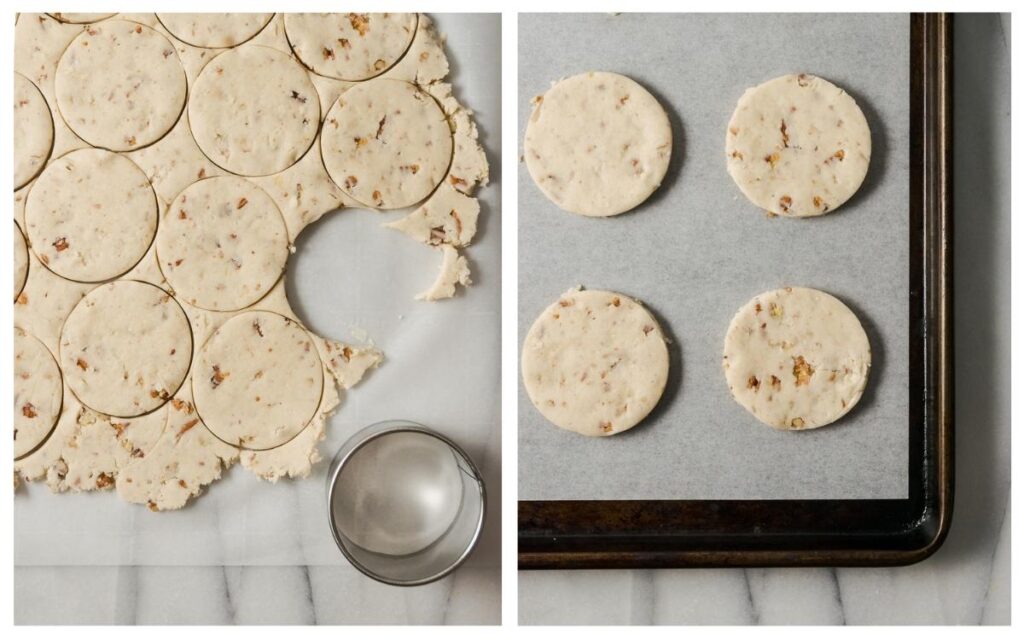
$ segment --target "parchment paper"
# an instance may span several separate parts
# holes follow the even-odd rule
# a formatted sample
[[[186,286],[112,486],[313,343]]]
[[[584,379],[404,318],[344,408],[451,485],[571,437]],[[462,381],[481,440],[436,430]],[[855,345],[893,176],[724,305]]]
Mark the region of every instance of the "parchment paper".
[[[537,315],[564,291],[577,285],[623,292],[647,303],[671,338],[671,377],[660,404],[645,422],[625,434],[591,440],[548,424],[519,385],[519,498],[525,500],[596,499],[871,499],[906,497],[908,478],[908,368],[909,18],[905,15],[543,15],[519,17],[519,147],[534,97],[557,79],[593,69],[627,74],[650,90],[668,111],[674,133],[673,158],[664,184],[647,203],[630,213],[608,219],[590,219],[560,211],[535,187],[524,164],[519,165],[519,346]],[[800,284],[831,292],[849,305],[863,322],[874,352],[867,394],[850,414],[832,426],[808,432],[779,432],[758,422],[731,399],[720,365],[725,331],[736,309],[762,290]],[[867,181],[855,197],[836,212],[817,219],[770,219],[744,198],[727,173],[724,150],[727,122],[744,89],[793,71],[822,75],[847,90],[863,109],[872,131],[873,152]]]
[[[326,507],[326,470],[334,453],[345,439],[366,425],[383,420],[405,418],[430,426],[457,441],[482,469],[489,497],[485,534],[468,565],[496,567],[500,560],[500,216],[500,15],[431,15],[448,38],[447,47],[456,97],[474,111],[491,167],[491,185],[480,189],[481,212],[479,232],[468,252],[474,284],[455,298],[431,304],[412,300],[432,283],[440,266],[439,253],[381,225],[405,214],[350,210],[331,213],[302,234],[286,268],[290,301],[312,331],[331,338],[352,339],[367,335],[385,352],[385,363],[345,396],[330,424],[321,451],[324,457],[307,480],[283,480],[273,486],[236,465],[182,511],[158,513],[121,501],[114,493],[53,495],[41,484],[24,485],[14,500],[15,565],[347,565],[330,536]]]

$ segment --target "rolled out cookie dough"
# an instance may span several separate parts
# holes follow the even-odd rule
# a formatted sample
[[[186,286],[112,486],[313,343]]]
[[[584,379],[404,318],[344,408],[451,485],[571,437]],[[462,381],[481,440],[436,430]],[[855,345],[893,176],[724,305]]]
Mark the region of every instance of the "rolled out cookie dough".
[[[357,81],[369,79],[387,71],[399,60],[409,47],[416,31],[417,13],[351,13],[343,14],[287,13],[284,17],[286,33],[290,44],[297,57],[316,73],[340,80]]]
[[[169,294],[155,285],[131,280],[120,280],[99,286],[83,298],[68,316],[61,335],[59,361],[68,385],[82,403],[99,413],[120,417],[133,417],[152,411],[167,402],[183,383],[193,356],[191,329],[184,311]]]
[[[729,173],[746,197],[757,206],[775,214],[792,217],[810,217],[833,211],[847,201],[860,187],[867,173],[871,152],[871,137],[866,119],[853,98],[840,88],[821,78],[806,74],[779,77],[747,90],[739,100],[726,132],[726,154]]]
[[[18,224],[14,222],[13,236],[14,244],[13,248],[14,270],[14,299],[17,299],[24,287],[27,279],[29,266],[28,257],[28,251],[25,238]]]
[[[19,189],[33,179],[42,169],[51,152],[54,136],[53,122],[49,107],[39,89],[23,75],[14,73],[14,134],[13,138],[14,156],[14,188]]]
[[[127,151],[153,143],[169,131],[181,115],[187,94],[186,75],[173,45],[166,37],[150,27],[126,20],[109,20],[86,28],[72,41],[58,62],[55,79],[55,90],[58,107],[68,126],[80,137],[92,145],[116,151]]]
[[[668,348],[659,324],[647,310],[632,298],[614,292],[570,290],[541,314],[533,324],[524,342],[522,357],[522,374],[525,387],[533,403],[546,419],[558,426],[588,436],[608,436],[630,429],[646,417],[657,404],[666,386],[669,368]]]
[[[382,209],[393,209],[413,205],[427,197],[444,178],[452,158],[452,131],[440,107],[432,97],[412,84],[404,81],[382,78],[357,85],[342,94],[328,114],[323,128],[321,145],[324,163],[332,179],[354,199],[366,205]]]
[[[239,313],[223,324],[199,351],[192,381],[196,409],[209,430],[224,442],[246,449],[261,450],[284,445],[302,431],[314,416],[320,404],[324,381],[323,365],[310,335],[296,322],[279,314],[263,311]]]
[[[426,202],[419,208],[407,216],[385,225],[389,228],[396,229],[421,242],[430,245],[450,244],[455,247],[463,247],[469,244],[476,232],[480,206],[478,201],[461,193],[448,184],[442,183]]]
[[[827,425],[839,419],[857,404],[866,386],[871,359],[870,348],[866,334],[854,313],[837,299],[826,293],[812,289],[793,287],[765,292],[755,297],[739,310],[732,321],[725,339],[723,365],[727,382],[735,400],[762,422],[778,429],[792,430],[811,429]]]
[[[217,311],[237,310],[256,302],[268,292],[283,272],[288,255],[288,235],[285,223],[275,203],[267,193],[246,179],[233,176],[223,176],[197,181],[187,188],[171,203],[164,214],[157,237],[157,253],[161,270],[178,297],[194,306]]]
[[[75,13],[52,13],[48,14],[60,22],[72,24],[87,24],[101,21],[116,15],[116,13]]]
[[[449,244],[443,244],[438,247],[442,254],[442,261],[439,272],[432,286],[416,296],[417,300],[434,301],[455,296],[456,284],[467,286],[472,284],[470,271],[467,260],[464,256],[460,256],[457,250]]]
[[[214,163],[230,172],[245,176],[264,176],[283,171],[299,160],[311,146],[317,133],[320,117],[318,94],[306,70],[287,54],[272,48],[252,43],[221,53],[204,67],[193,86],[188,106],[189,121],[196,141],[202,150]]]
[[[646,200],[660,185],[668,168],[672,147],[672,131],[667,115],[656,99],[638,83],[622,75],[605,72],[588,72],[559,81],[542,96],[537,97],[525,132],[524,151],[526,164],[532,179],[548,199],[564,210],[587,216],[613,216],[633,209]]]
[[[103,149],[81,149],[51,162],[29,190],[25,209],[26,231],[36,257],[52,271],[69,279],[86,282],[98,282],[124,274],[138,262],[150,247],[157,225],[157,200],[148,178],[130,159]]]
[[[250,39],[260,32],[273,17],[273,13],[158,13],[157,16],[161,24],[176,38],[190,45],[203,48],[220,48],[233,47]]]
[[[14,440],[14,458],[19,458],[32,451],[49,436],[59,417],[62,405],[63,389],[61,373],[52,354],[40,341],[16,326],[14,338],[14,416],[13,420]]]

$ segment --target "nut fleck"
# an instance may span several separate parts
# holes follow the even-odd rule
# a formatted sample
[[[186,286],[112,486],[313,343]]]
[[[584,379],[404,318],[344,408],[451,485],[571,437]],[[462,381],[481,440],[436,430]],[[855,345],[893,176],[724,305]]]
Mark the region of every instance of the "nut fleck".
[[[813,367],[805,360],[803,356],[798,356],[793,358],[794,364],[792,371],[795,378],[797,387],[807,385],[810,381],[815,371]]]
[[[243,197],[241,197],[238,201],[236,207],[236,209],[240,209],[244,207],[248,204],[248,202],[247,198]]]
[[[779,204],[781,210],[785,213],[789,211],[792,205],[792,198],[787,195],[780,197]]]
[[[51,244],[53,245],[57,252],[61,252],[69,248],[69,244],[66,237],[61,237]]]
[[[755,376],[751,375],[748,379],[747,384],[747,389],[752,389],[756,392],[759,390],[761,383],[759,379]]]
[[[33,404],[31,403],[25,403],[22,408],[22,412],[23,416],[31,419],[37,417],[37,413]]]

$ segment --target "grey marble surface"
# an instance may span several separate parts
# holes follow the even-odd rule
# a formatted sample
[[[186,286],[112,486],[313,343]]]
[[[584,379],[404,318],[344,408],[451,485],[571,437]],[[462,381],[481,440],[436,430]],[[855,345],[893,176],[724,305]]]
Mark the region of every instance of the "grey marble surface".
[[[955,215],[956,503],[950,533],[943,547],[930,559],[910,567],[890,569],[785,569],[637,571],[519,572],[519,619],[522,624],[592,623],[603,624],[1009,624],[1010,613],[1010,17],[994,15],[958,15],[955,21],[955,138]]]

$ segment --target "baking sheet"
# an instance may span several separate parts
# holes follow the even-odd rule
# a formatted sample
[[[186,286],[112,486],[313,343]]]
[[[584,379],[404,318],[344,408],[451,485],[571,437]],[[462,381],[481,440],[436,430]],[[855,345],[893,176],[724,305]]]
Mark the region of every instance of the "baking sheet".
[[[112,493],[52,495],[44,485],[32,482],[14,497],[14,559],[16,565],[346,565],[329,532],[326,509],[326,473],[331,457],[345,439],[363,427],[382,420],[404,418],[435,428],[462,446],[482,470],[488,491],[488,511],[484,534],[468,566],[500,567],[500,99],[500,16],[496,14],[431,14],[447,41],[451,72],[446,81],[453,83],[456,97],[473,111],[491,167],[491,184],[479,190],[481,213],[478,235],[467,252],[475,284],[449,300],[432,304],[412,299],[432,283],[441,262],[435,251],[381,225],[403,214],[352,210],[330,213],[300,236],[286,273],[290,302],[312,331],[335,339],[371,338],[385,353],[385,362],[348,394],[331,420],[321,449],[324,459],[307,479],[269,484],[236,465],[182,511],[158,513],[124,502]]]
[[[673,159],[663,185],[648,202],[632,212],[608,219],[590,219],[560,211],[535,187],[523,162],[519,167],[519,346],[538,313],[574,285],[615,290],[641,299],[655,314],[670,338],[671,372],[667,389],[657,409],[635,429],[614,437],[589,439],[552,426],[536,410],[519,384],[519,500],[704,499],[896,499],[908,496],[908,442],[909,44],[909,15],[756,15],[526,14],[519,17],[519,144],[530,113],[529,98],[545,91],[553,80],[589,70],[615,71],[632,77],[653,93],[667,110],[674,132]],[[761,424],[731,399],[720,365],[724,334],[735,311],[760,291],[799,284],[829,291],[850,305],[865,326],[874,354],[866,395],[852,412],[833,426],[806,432],[779,432]],[[744,89],[793,71],[814,73],[839,84],[858,101],[872,130],[873,154],[868,176],[859,193],[838,211],[814,220],[770,219],[744,198],[726,171],[724,148],[727,122]]]

